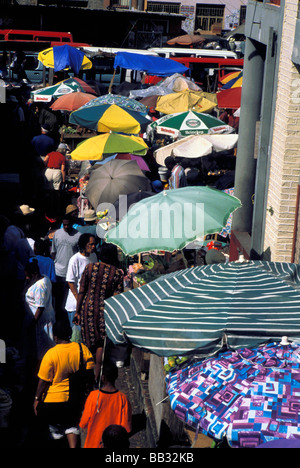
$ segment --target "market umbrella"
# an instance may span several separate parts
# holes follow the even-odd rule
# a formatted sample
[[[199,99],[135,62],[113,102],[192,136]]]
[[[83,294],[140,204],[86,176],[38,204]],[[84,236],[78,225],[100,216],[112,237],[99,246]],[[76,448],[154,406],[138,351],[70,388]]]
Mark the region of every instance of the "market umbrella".
[[[196,159],[210,154],[214,151],[223,151],[232,149],[236,146],[238,139],[238,134],[226,134],[210,135],[204,134],[206,135],[190,135],[158,149],[154,151],[154,157],[157,163],[162,166],[165,166],[165,159],[169,156],[182,157],[190,159]]]
[[[209,93],[199,92],[187,89],[180,92],[176,92],[162,96],[158,97],[156,104],[156,110],[165,114],[171,114],[188,111],[193,109],[197,112],[210,112],[217,106],[217,102],[212,95],[208,96]]]
[[[206,234],[218,232],[225,226],[230,213],[242,206],[239,200],[218,190],[208,187],[197,187],[193,186],[164,191],[148,199],[142,200],[134,206],[116,227],[108,233],[106,240],[117,245],[127,255],[156,250],[163,250],[171,252],[182,249],[195,239],[202,237]]]
[[[96,210],[99,204],[103,203],[112,204],[117,200],[120,195],[125,195],[129,193],[141,191],[151,191],[151,186],[149,181],[137,165],[136,161],[118,160],[112,160],[107,163],[91,171],[90,177],[85,194],[87,198],[95,210]]]
[[[210,134],[233,133],[233,128],[216,118],[208,114],[191,111],[177,113],[164,116],[149,125],[149,129],[153,129],[158,133],[176,137],[180,136],[186,136],[194,134]]]
[[[73,78],[69,78],[58,83],[52,86],[48,86],[44,88],[38,89],[31,93],[34,102],[50,102],[53,98],[57,98],[63,95],[66,95],[71,93],[82,92],[93,94],[96,92],[84,81],[76,77]]]
[[[187,45],[185,46],[192,45],[200,44],[204,42],[205,42],[205,38],[198,34],[186,34],[184,35],[178,36],[174,38],[167,41],[168,46],[169,45],[177,45],[175,44],[182,45]]]
[[[77,74],[82,70],[92,69],[92,62],[84,55],[83,51],[80,50],[67,44],[53,47],[40,52],[38,55],[38,59],[44,66],[49,68],[53,68],[55,72],[70,68]]]
[[[300,396],[300,347],[298,343],[289,342],[284,339],[281,343],[275,342],[270,342],[255,348],[242,348],[235,351],[229,350],[207,360],[195,362],[180,370],[171,371],[167,379],[167,390],[172,408],[179,419],[195,429],[219,441],[226,438],[229,445],[234,448],[255,448],[263,443],[278,439],[292,440],[300,439],[300,423],[299,418]]]
[[[238,87],[236,88],[231,88],[222,90],[216,94],[217,97],[218,107],[224,109],[239,109],[241,105],[241,101],[242,87]]]
[[[191,268],[166,275],[140,288],[122,294],[106,301],[105,314],[107,335],[116,343],[121,343],[128,339],[133,345],[150,351],[160,356],[186,355],[198,353],[203,355],[221,350],[225,339],[231,348],[250,347],[264,343],[267,339],[278,340],[283,336],[300,337],[300,265],[276,262],[251,261],[243,263],[233,262],[225,264],[215,264]]]
[[[69,121],[72,124],[78,125],[100,132],[110,132],[108,131],[121,132],[131,134],[135,134],[140,133],[142,127],[144,129],[152,122],[150,120],[138,112],[128,108],[126,109],[115,104],[101,104],[103,105],[82,107],[70,114]]]
[[[142,138],[131,135],[123,135],[116,133],[105,133],[87,139],[83,142],[79,144],[71,154],[71,158],[74,160],[101,160],[106,156],[115,154],[116,153],[130,153],[143,156],[147,153],[148,147]]]
[[[95,99],[95,96],[91,94],[82,92],[75,92],[77,93],[72,93],[61,96],[57,99],[54,102],[51,106],[52,110],[58,111],[58,110],[62,111],[71,112],[78,109],[91,100]]]
[[[226,80],[221,89],[227,89],[238,88],[242,86],[243,78],[243,70],[239,72],[235,75],[236,76],[231,77],[228,81]]]
[[[136,100],[122,95],[114,94],[108,93],[110,94],[103,95],[96,98],[91,102],[85,105],[85,107],[94,107],[105,104],[115,104],[121,107],[143,113],[147,114],[147,107],[140,102]]]
[[[121,154],[117,154],[115,159],[118,160],[127,160],[136,161],[139,167],[142,171],[150,171],[150,169],[148,165],[144,159],[140,156],[128,153],[119,153]]]

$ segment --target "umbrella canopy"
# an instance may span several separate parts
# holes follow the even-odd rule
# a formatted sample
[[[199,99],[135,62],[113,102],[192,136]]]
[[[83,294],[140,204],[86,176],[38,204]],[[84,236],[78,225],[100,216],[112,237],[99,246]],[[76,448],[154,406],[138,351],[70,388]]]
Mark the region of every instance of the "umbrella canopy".
[[[233,74],[236,76],[231,76],[231,78],[229,80],[225,79],[225,81],[221,89],[223,90],[226,89],[238,88],[242,86],[243,78],[243,71],[241,71],[236,74]]]
[[[165,164],[165,159],[169,156],[181,157],[194,159],[211,154],[214,151],[223,151],[232,149],[236,146],[238,139],[238,134],[213,135],[209,135],[190,135],[174,142],[169,145],[160,148],[154,151],[154,156],[157,163],[163,167]]]
[[[121,221],[123,217],[127,214],[128,210],[133,207],[136,203],[146,198],[148,198],[154,195],[154,192],[147,191],[143,191],[139,190],[138,192],[128,193],[130,194],[120,196],[113,205],[108,211],[106,218],[111,222]]]
[[[245,263],[214,264],[179,271],[161,277],[142,287],[107,300],[105,310],[106,329],[109,337],[117,344],[129,339],[133,345],[150,351],[160,356],[185,355],[197,352],[205,355],[209,352],[215,352],[221,349],[224,335],[231,348],[254,346],[264,343],[267,339],[278,340],[283,336],[300,337],[300,265],[274,262],[252,261]]]
[[[85,193],[87,198],[95,210],[96,210],[99,204],[103,203],[112,204],[117,200],[120,195],[125,195],[129,193],[141,191],[151,191],[151,186],[149,181],[137,165],[136,161],[113,160],[91,171],[90,178]]]
[[[174,142],[169,145],[156,149],[153,154],[157,163],[161,166],[165,166],[165,159],[170,156],[187,158],[194,159],[211,154],[213,150],[213,144],[205,139],[204,139],[202,135],[190,135]]]
[[[102,104],[95,106],[85,106],[71,113],[68,121],[72,124],[78,125],[100,132],[107,132],[111,131],[135,134],[140,133],[142,127],[146,128],[151,122],[150,120],[138,112],[128,108],[126,109],[115,104]]]
[[[217,105],[216,99],[212,98],[213,99],[208,98],[208,93],[198,92],[186,89],[186,90],[165,95],[166,96],[159,96],[156,103],[156,110],[157,110],[165,114],[171,114],[188,111],[193,109],[198,112],[211,112]]]
[[[66,95],[71,93],[82,92],[93,94],[96,92],[82,80],[76,77],[73,78],[69,78],[58,83],[52,86],[50,86],[36,90],[31,93],[34,100],[34,102],[50,102],[53,98],[57,98],[63,95]]]
[[[71,112],[81,107],[88,102],[95,99],[95,96],[91,94],[82,92],[75,92],[77,93],[72,93],[61,96],[50,106],[53,110],[58,111],[58,110],[62,111]]]
[[[42,62],[45,67],[53,68],[55,72],[70,68],[77,74],[78,74],[81,69],[84,70],[92,68],[92,62],[86,57],[82,51],[76,48],[66,44],[60,46],[56,46],[47,49],[43,51],[38,54],[38,60]]]
[[[143,113],[147,114],[147,107],[140,102],[136,100],[122,95],[112,94],[106,94],[95,98],[93,102],[88,103],[85,107],[92,107],[101,105],[106,104],[115,104],[121,107]]]
[[[136,204],[115,228],[108,233],[106,240],[117,245],[128,255],[156,250],[164,250],[172,252],[183,248],[189,243],[198,238],[202,237],[206,234],[218,232],[226,225],[230,213],[242,205],[239,200],[218,190],[207,187],[185,187],[174,190],[164,191],[148,199],[143,200]]]
[[[156,56],[138,54],[134,53],[122,52],[118,52],[115,57],[114,64],[114,70],[118,67],[127,69],[143,71],[149,75],[162,76],[170,76],[176,73],[186,73],[189,69],[182,64],[173,60]]]
[[[136,161],[139,167],[142,171],[150,171],[150,169],[148,165],[144,159],[140,156],[132,154],[126,153],[121,153],[117,155],[115,159],[118,160],[127,160]]]
[[[234,448],[254,448],[263,443],[278,439],[292,440],[300,437],[299,407],[300,403],[300,346],[296,343],[286,344],[283,340],[283,344],[274,342],[268,343],[257,348],[242,348],[236,351],[229,351],[221,353],[217,357],[194,363],[181,370],[171,372],[167,380],[167,390],[170,397],[171,406],[178,418],[203,433],[219,441],[225,436],[230,446]]]
[[[217,98],[218,106],[219,108],[228,109],[239,109],[241,105],[241,101],[242,87],[238,87],[236,88],[232,88],[224,90],[221,90],[221,91],[217,93]]]
[[[233,132],[233,128],[216,118],[208,114],[190,111],[163,116],[148,127],[153,129],[158,133],[178,137],[179,135],[186,136],[194,134],[210,134],[231,133]]]
[[[123,135],[115,133],[107,133],[92,137],[79,144],[71,154],[71,158],[74,160],[101,160],[107,155],[111,155],[117,153],[130,153],[140,155],[144,155],[147,153],[148,147],[142,138],[131,135]]]
[[[203,43],[206,39],[200,35],[196,34],[186,34],[174,38],[167,41],[168,46],[169,45],[177,45],[175,44],[182,45],[186,45],[186,46],[190,45],[194,45]]]

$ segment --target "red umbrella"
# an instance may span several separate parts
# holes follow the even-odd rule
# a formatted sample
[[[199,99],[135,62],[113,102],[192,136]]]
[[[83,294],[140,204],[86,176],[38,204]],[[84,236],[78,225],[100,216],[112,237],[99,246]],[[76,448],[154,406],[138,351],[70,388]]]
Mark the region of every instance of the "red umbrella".
[[[94,99],[95,99],[95,95],[94,95],[87,93],[82,92],[78,92],[76,93],[72,93],[60,96],[50,107],[54,110],[57,111],[59,110],[72,112],[72,111],[76,110],[88,102]]]
[[[231,88],[223,90],[217,93],[217,98],[218,106],[219,108],[230,109],[237,109],[241,107],[241,97],[242,87],[239,87],[235,88]]]
[[[77,77],[73,77],[73,81],[74,80],[80,85],[84,92],[96,95],[97,97],[97,94],[94,89],[90,86],[83,80]]]

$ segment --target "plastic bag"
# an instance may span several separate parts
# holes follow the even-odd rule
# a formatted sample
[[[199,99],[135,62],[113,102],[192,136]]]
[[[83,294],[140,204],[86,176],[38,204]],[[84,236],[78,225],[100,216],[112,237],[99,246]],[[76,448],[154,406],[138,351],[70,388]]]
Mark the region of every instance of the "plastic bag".
[[[81,328],[79,325],[75,325],[75,323],[72,328],[72,331],[71,342],[82,343],[82,339]]]

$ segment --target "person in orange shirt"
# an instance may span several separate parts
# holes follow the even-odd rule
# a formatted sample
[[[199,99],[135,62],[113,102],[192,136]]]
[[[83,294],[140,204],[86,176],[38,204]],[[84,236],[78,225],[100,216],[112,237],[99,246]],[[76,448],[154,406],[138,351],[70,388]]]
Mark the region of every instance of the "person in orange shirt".
[[[84,409],[79,426],[83,429],[87,429],[84,448],[103,448],[102,441],[102,435],[105,429],[112,424],[116,425],[120,425],[124,427],[129,434],[131,432],[132,422],[132,410],[131,405],[126,395],[118,390],[115,386],[115,382],[118,376],[118,369],[112,362],[105,362],[103,365],[102,377],[101,378],[102,386],[99,390],[95,390],[90,393],[86,401]]]

